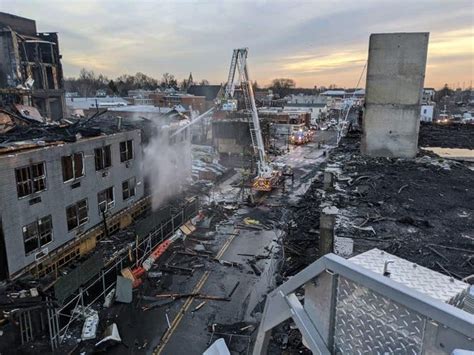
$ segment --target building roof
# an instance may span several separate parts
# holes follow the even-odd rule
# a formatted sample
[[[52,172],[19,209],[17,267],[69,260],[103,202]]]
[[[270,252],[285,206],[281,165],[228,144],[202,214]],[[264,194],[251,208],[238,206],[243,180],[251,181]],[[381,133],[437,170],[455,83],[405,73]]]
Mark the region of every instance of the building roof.
[[[197,96],[205,96],[207,101],[215,100],[217,96],[222,87],[221,85],[191,85],[187,91],[189,95],[190,94]]]
[[[36,36],[37,32],[35,20],[30,19],[23,17],[7,13],[0,12],[0,25],[6,26],[10,27],[13,31],[23,34],[32,36]]]
[[[140,128],[135,121],[123,120],[119,128],[117,118],[102,116],[108,111],[104,110],[95,113],[90,118],[75,120],[64,120],[60,123],[56,122],[50,123],[44,123],[36,120],[26,119],[17,114],[3,110],[2,121],[9,125],[8,130],[4,129],[0,131],[0,155],[4,154],[8,154],[13,151],[38,148],[53,144],[76,142],[77,140],[115,133]],[[5,122],[8,115],[11,122]]]
[[[356,90],[352,92],[351,93],[351,94],[356,95],[365,95],[365,89],[360,89]]]
[[[345,95],[346,92],[343,90],[328,90],[322,93],[321,94],[321,95],[328,96],[341,96]]]
[[[108,111],[120,113],[121,112],[125,112],[146,113],[150,113],[165,114],[171,111],[175,110],[179,112],[183,112],[187,110],[181,105],[177,105],[173,107],[160,107],[148,105],[128,105],[130,106],[116,107],[112,107],[108,108]]]
[[[106,107],[103,105],[112,104],[120,104],[124,106],[128,105],[127,101],[120,97],[86,97],[88,98],[82,97],[66,97],[66,105],[73,109],[87,109],[96,108],[96,103],[99,107]]]
[[[285,104],[285,107],[301,107],[303,108],[308,107],[306,108],[315,107],[325,107],[326,105],[326,103],[291,103],[291,102]]]

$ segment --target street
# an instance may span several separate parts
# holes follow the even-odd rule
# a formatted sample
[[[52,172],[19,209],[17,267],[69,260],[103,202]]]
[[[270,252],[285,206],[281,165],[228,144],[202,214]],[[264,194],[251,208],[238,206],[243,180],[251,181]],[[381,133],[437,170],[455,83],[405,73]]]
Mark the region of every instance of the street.
[[[245,353],[250,350],[251,336],[258,325],[259,314],[263,309],[265,295],[274,287],[276,271],[281,261],[280,239],[284,233],[282,229],[288,205],[302,196],[317,174],[319,165],[325,158],[324,152],[329,146],[318,147],[318,141],[307,145],[292,147],[288,154],[279,157],[274,161],[292,166],[294,174],[294,183],[288,178],[285,191],[278,190],[264,196],[259,206],[251,207],[238,203],[239,188],[231,186],[241,179],[238,173],[217,185],[211,193],[208,202],[216,206],[225,203],[235,205],[235,210],[215,226],[215,231],[200,228],[184,242],[185,250],[192,250],[200,239],[214,257],[199,258],[199,264],[204,266],[196,269],[192,275],[164,274],[157,287],[150,279],[136,293],[132,304],[115,306],[118,310],[111,310],[116,319],[124,344],[109,350],[114,354],[146,353],[163,354],[201,354],[212,342],[221,337],[225,338],[230,349]],[[199,294],[225,297],[229,297],[229,301],[204,300],[191,296],[176,300],[165,306],[143,311],[142,307],[148,305],[141,296],[155,296],[159,293]],[[180,265],[186,265],[186,258],[194,258],[188,255],[174,254],[173,250],[160,260],[160,265],[172,257]],[[248,217],[258,228],[242,223]],[[177,246],[176,250],[182,250],[183,246]],[[327,137],[332,132],[323,132]]]

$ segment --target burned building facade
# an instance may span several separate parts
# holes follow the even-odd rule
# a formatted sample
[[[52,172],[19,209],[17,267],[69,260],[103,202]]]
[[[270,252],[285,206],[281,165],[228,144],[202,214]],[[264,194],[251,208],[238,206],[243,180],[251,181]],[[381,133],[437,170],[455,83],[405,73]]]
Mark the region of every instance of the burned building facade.
[[[0,103],[4,106],[12,104],[20,104],[36,107],[43,117],[47,117],[54,121],[62,119],[65,115],[65,93],[63,81],[63,74],[57,33],[37,33],[36,22],[33,20],[5,13],[0,12]]]
[[[249,120],[251,120],[247,113],[237,112],[229,112],[219,111],[213,114],[212,129],[212,143],[219,157],[219,163],[226,167],[239,168],[250,168],[252,169],[256,167],[255,154],[251,141]],[[270,143],[270,120],[264,117],[260,119],[260,123],[264,145],[268,147]]]
[[[0,157],[0,253],[0,279],[13,278],[34,265],[44,264],[45,260],[53,258],[55,253],[64,253],[64,248],[86,236],[86,232],[95,226],[102,225],[107,218],[132,205],[144,197],[144,185],[141,171],[142,153],[140,130],[131,130],[93,137],[83,138],[71,143],[55,142],[51,143],[37,142],[38,148],[32,148],[24,143],[3,148]],[[92,244],[91,249],[97,241],[95,238]]]

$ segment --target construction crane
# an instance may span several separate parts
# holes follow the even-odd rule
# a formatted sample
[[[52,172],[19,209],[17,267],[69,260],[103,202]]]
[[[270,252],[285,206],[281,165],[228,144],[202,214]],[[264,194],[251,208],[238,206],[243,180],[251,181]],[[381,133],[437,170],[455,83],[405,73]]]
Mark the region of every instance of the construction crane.
[[[257,163],[257,175],[254,180],[252,185],[255,190],[260,191],[270,191],[280,183],[282,176],[282,172],[274,168],[268,163],[261,132],[260,123],[254,98],[253,89],[249,77],[249,72],[247,62],[248,48],[234,49],[231,62],[227,83],[225,87],[224,97],[221,101],[220,106],[223,111],[237,111],[237,101],[234,97],[235,87],[240,86],[242,93],[246,112],[250,113],[251,119],[249,119],[249,127],[253,150],[258,158]]]

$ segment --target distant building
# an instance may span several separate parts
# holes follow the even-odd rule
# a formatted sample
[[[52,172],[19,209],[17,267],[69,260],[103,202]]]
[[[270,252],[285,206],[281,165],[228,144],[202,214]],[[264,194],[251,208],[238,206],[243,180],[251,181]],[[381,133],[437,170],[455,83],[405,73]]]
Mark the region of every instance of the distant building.
[[[435,98],[436,90],[433,88],[424,88],[423,91],[422,102],[425,103],[433,102]]]
[[[305,127],[309,128],[312,120],[310,111],[306,109],[302,110],[295,109],[285,109],[259,109],[259,117],[267,120],[272,124],[273,134],[280,135],[287,135],[294,130]]]
[[[160,92],[160,90],[155,91],[151,90],[137,89],[133,90],[129,90],[127,93],[128,97],[139,98],[147,98],[152,94],[156,92]]]
[[[420,110],[420,121],[425,122],[431,122],[433,121],[434,111],[434,105],[432,104],[422,104]]]
[[[274,95],[272,90],[262,90],[264,89],[260,90],[254,91],[254,95],[255,99],[257,105],[266,106],[272,106],[275,101],[275,95]]]
[[[107,95],[107,94],[106,90],[100,89],[96,91],[96,97],[106,97]]]
[[[153,94],[154,102],[155,106],[162,107],[174,107],[178,105],[183,107],[190,111],[197,111],[203,113],[206,109],[206,100],[204,96],[197,96],[188,94],[177,93],[173,94]]]
[[[199,96],[204,96],[205,100],[205,110],[206,110],[215,105],[215,101],[221,94],[223,89],[222,85],[193,85],[188,88],[187,93],[192,95]]]
[[[161,92],[159,90],[155,91],[149,90],[138,89],[136,90],[129,90],[128,93],[128,97],[124,99],[130,104],[133,105],[154,105],[154,100],[152,96],[154,94],[157,92]]]
[[[180,104],[173,107],[161,107],[146,105],[132,105],[128,106],[123,106],[111,107],[107,109],[112,114],[126,118],[144,118],[152,120],[161,116],[173,114],[178,115],[186,115],[191,113],[182,106]]]
[[[311,115],[311,123],[316,124],[322,117],[327,111],[327,104],[329,100],[327,96],[313,95],[306,95],[301,94],[297,95],[291,95],[284,106],[284,111],[292,111],[309,112]]]
[[[81,109],[82,110],[87,110],[103,108],[127,106],[129,103],[122,98],[118,97],[87,97],[89,98],[81,97],[72,97],[67,96],[66,99],[66,105],[68,109],[73,110]]]
[[[0,14],[0,105],[22,104],[36,107],[42,116],[55,121],[65,117],[65,93],[63,81],[63,74],[57,33],[37,33],[36,24],[33,20],[1,12]]]
[[[293,94],[287,98],[287,104],[290,105],[300,105],[302,106],[306,104],[307,105],[325,105],[327,101],[327,97],[318,95],[305,95],[301,94],[295,95]]]
[[[349,90],[345,90],[345,98],[351,98],[360,99],[365,97],[365,89],[347,89]]]
[[[328,90],[323,92],[322,91],[321,96],[335,97],[344,98],[346,94],[346,91],[344,90]]]
[[[328,108],[336,110],[340,110],[352,105],[361,105],[364,100],[365,94],[365,89],[353,89],[343,90],[337,89],[339,90],[328,90],[321,93],[321,96],[327,97]]]

